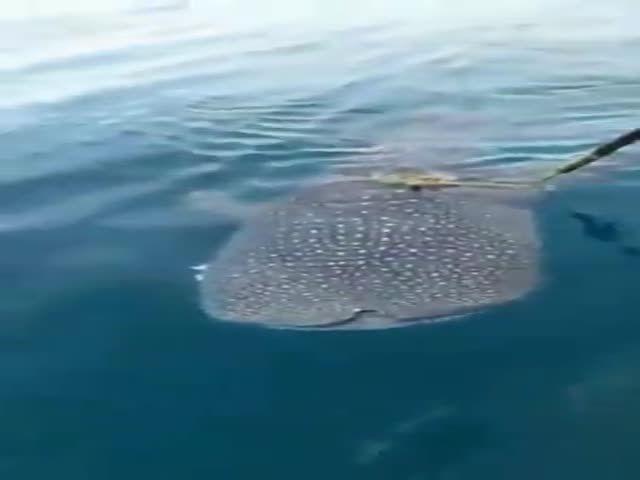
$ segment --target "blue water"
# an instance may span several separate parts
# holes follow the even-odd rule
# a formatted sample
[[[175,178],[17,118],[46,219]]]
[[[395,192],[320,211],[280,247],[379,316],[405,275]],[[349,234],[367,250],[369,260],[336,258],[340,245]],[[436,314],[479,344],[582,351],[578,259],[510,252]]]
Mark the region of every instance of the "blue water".
[[[544,245],[542,286],[518,304],[502,306],[458,322],[383,331],[306,333],[243,327],[207,318],[200,309],[192,266],[206,262],[256,210],[309,183],[372,166],[404,165],[468,171],[489,176],[523,176],[544,173],[558,162],[639,125],[640,95],[640,36],[634,2],[545,1],[538,8],[465,5],[473,11],[455,13],[445,5],[413,8],[404,0],[366,16],[356,7],[334,7],[319,18],[300,10],[260,23],[260,13],[234,23],[203,11],[124,13],[4,24],[0,91],[0,478],[12,479],[375,479],[636,479],[640,473],[636,447],[640,438],[640,149],[632,146],[601,163],[560,180],[534,207]]]

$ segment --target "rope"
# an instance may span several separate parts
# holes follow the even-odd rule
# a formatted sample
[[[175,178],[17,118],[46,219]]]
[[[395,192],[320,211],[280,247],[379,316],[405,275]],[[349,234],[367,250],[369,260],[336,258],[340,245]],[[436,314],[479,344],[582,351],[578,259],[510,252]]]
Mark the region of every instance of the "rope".
[[[621,135],[610,141],[601,145],[572,161],[554,170],[542,178],[530,181],[514,181],[490,180],[486,181],[466,180],[446,175],[432,174],[416,171],[374,174],[372,178],[380,183],[406,186],[417,190],[423,187],[434,188],[469,187],[503,189],[517,189],[538,187],[561,175],[575,171],[598,160],[610,155],[622,148],[640,140],[640,127]]]

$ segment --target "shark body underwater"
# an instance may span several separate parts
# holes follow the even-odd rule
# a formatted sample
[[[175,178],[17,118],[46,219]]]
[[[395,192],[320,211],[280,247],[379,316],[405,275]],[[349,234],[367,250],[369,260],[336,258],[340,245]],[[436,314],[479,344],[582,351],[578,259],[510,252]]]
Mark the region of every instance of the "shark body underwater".
[[[522,298],[536,286],[539,280],[540,241],[531,205],[539,196],[541,183],[532,182],[518,186],[483,182],[424,182],[382,181],[370,178],[331,182],[310,187],[263,211],[238,232],[204,269],[200,283],[202,307],[212,317],[220,320],[282,328],[313,329],[377,329],[453,319]],[[635,130],[600,147],[578,160],[555,171],[550,178],[576,169],[640,139],[640,130]]]

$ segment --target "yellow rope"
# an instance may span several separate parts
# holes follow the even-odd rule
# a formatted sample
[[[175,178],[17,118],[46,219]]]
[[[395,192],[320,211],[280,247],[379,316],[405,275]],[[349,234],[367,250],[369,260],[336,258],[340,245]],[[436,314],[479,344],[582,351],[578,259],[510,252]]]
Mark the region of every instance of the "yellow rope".
[[[458,179],[452,176],[415,172],[416,173],[407,172],[397,173],[396,172],[381,174],[374,174],[373,179],[381,183],[396,186],[444,188],[465,186],[466,187],[489,188],[499,188],[504,189],[525,188],[532,185],[528,182],[513,182],[496,180],[494,181],[482,181]]]
[[[404,171],[374,174],[372,178],[378,182],[390,185],[405,186],[418,189],[422,187],[440,188],[465,187],[510,189],[529,188],[540,186],[559,176],[579,169],[609,155],[626,146],[640,140],[640,129],[635,129],[599,146],[588,153],[554,170],[547,175],[535,180],[522,182],[502,180],[490,180],[486,181],[466,180],[442,174],[429,173],[417,171]]]

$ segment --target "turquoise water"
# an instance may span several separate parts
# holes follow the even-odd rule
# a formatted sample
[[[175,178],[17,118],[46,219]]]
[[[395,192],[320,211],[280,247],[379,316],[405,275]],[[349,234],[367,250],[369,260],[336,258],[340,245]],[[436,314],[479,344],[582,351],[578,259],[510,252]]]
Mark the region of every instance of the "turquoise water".
[[[368,14],[334,6],[319,19],[297,10],[260,22],[269,9],[237,23],[200,11],[123,14],[3,25],[0,121],[0,476],[9,479],[252,479],[257,478],[354,479],[639,478],[636,444],[640,438],[640,216],[640,149],[632,146],[608,160],[561,180],[535,207],[544,248],[544,283],[521,302],[451,323],[372,332],[296,332],[242,327],[207,318],[199,308],[193,266],[206,262],[257,209],[308,183],[372,166],[403,165],[515,177],[535,174],[639,124],[640,92],[639,35],[631,1],[606,5],[566,0],[506,11],[489,6],[454,15],[445,8],[388,8]]]

